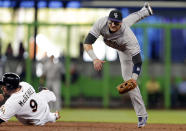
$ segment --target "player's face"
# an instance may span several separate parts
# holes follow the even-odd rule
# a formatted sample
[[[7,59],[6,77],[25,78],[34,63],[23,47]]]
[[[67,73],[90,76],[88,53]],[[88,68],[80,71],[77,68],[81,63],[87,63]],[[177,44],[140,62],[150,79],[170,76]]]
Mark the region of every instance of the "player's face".
[[[115,32],[119,30],[121,26],[122,22],[117,22],[109,20],[108,19],[108,23],[109,29],[113,32]]]

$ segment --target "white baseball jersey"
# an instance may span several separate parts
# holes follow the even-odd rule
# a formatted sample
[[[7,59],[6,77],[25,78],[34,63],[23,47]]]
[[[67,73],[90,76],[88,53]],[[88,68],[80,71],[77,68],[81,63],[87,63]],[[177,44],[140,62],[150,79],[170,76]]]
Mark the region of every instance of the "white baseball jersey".
[[[0,118],[5,121],[8,121],[11,117],[15,116],[21,123],[28,125],[44,125],[45,123],[50,121],[53,122],[57,119],[56,118],[54,114],[50,113],[50,110],[48,104],[49,101],[55,101],[56,99],[54,93],[48,90],[44,90],[38,93],[36,93],[33,87],[29,84],[25,82],[20,82],[21,89],[17,92],[12,94],[7,100],[4,105],[3,104],[0,108]]]

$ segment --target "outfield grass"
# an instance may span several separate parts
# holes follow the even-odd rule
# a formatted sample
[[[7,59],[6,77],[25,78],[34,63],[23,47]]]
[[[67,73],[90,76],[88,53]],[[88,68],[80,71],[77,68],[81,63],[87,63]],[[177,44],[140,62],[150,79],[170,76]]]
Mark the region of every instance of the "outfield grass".
[[[63,118],[59,120],[64,121],[78,121],[97,122],[116,122],[116,123],[120,122],[129,123],[135,123],[137,122],[137,118],[135,113],[133,110],[119,109],[64,109],[61,111],[62,117]],[[186,124],[186,111],[182,110],[148,110],[148,123],[155,123],[174,124]]]
[[[64,109],[60,112],[62,117],[61,118],[59,121],[72,121],[85,122],[83,121],[90,122],[106,122],[125,123],[135,123],[137,122],[137,118],[135,113],[134,110],[120,109]],[[171,124],[186,124],[186,110],[148,110],[148,123]],[[14,121],[16,120],[15,117],[10,120]]]

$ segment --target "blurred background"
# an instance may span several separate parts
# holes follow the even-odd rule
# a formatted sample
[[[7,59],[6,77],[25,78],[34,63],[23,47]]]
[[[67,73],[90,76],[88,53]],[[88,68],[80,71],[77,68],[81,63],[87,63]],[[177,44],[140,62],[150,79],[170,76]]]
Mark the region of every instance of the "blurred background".
[[[145,1],[117,0],[113,1],[109,0],[80,0],[78,1],[68,0],[0,0],[0,76],[6,72],[14,72],[20,75],[22,80],[26,81],[32,84],[37,92],[39,87],[47,86],[47,74],[45,74],[45,66],[51,57],[54,64],[60,63],[61,67],[55,72],[56,76],[60,76],[60,90],[62,103],[60,107],[87,107],[110,108],[133,108],[128,95],[119,95],[115,87],[123,81],[121,74],[121,69],[117,51],[103,44],[102,37],[95,42],[94,47],[96,53],[99,58],[107,61],[104,65],[102,72],[96,72],[93,68],[92,62],[88,56],[83,50],[83,42],[91,27],[94,22],[101,17],[107,16],[112,9],[116,8],[122,11],[124,17],[132,13],[141,9]],[[171,0],[167,1],[161,1],[151,0],[150,3],[154,11],[154,15],[144,19],[132,27],[141,47],[143,62],[143,70],[138,81],[143,98],[146,105],[149,109],[175,109],[186,108],[186,18],[186,1],[182,0],[176,1]],[[54,77],[52,81],[58,79]],[[50,70],[55,70],[52,67]]]

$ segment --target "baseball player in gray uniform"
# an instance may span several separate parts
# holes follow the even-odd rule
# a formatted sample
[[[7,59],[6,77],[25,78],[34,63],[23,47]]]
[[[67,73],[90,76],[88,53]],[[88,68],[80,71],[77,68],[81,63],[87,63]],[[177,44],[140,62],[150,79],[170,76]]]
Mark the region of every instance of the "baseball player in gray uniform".
[[[140,47],[136,37],[135,36],[130,27],[134,24],[146,17],[151,15],[154,13],[153,12],[149,4],[149,3],[146,2],[141,10],[138,11],[131,14],[125,18],[123,20],[122,15],[122,13],[118,10],[112,10],[108,16],[99,19],[93,26],[86,38],[84,44],[84,48],[88,55],[92,58],[94,67],[95,70],[99,71],[102,69],[102,65],[105,61],[98,59],[93,50],[93,46],[92,45],[100,35],[102,35],[104,40],[105,44],[117,50],[121,64],[122,76],[125,82],[126,81],[130,79],[138,80],[137,79],[140,73],[141,69],[142,62],[140,52]],[[132,102],[135,111],[137,116],[138,116],[138,127],[140,128],[145,126],[147,121],[147,117],[148,117],[144,103],[139,89],[137,85],[137,88],[134,89],[128,92]]]
[[[2,87],[3,94],[0,94],[0,100],[3,101],[3,96],[10,96],[0,108],[0,123],[8,121],[11,117],[15,116],[19,121],[25,125],[43,125],[48,122],[54,122],[58,119],[60,118],[59,112],[51,113],[49,107],[48,102],[52,101],[56,101],[56,97],[55,97],[54,93],[48,90],[43,90],[38,93],[36,93],[33,87],[29,84],[25,82],[20,82],[20,79],[18,75],[10,72],[11,73],[5,73],[2,78],[0,82],[0,84]]]
[[[43,72],[46,77],[46,86],[49,90],[53,91],[57,99],[57,102],[53,102],[49,103],[50,109],[53,110],[60,110],[62,105],[61,92],[61,84],[62,86],[61,79],[61,74],[64,74],[65,73],[65,69],[63,63],[59,62],[61,61],[55,62],[54,60],[54,56],[52,55],[48,61],[44,64]]]

